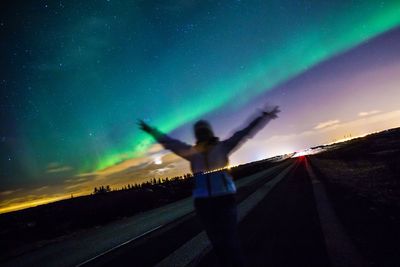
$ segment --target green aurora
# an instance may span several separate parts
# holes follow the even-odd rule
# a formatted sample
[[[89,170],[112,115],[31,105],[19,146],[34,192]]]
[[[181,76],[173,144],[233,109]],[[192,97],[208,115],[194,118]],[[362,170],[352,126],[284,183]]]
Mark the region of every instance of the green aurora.
[[[249,62],[249,67],[245,70],[241,70],[224,77],[200,89],[200,91],[205,93],[194,99],[189,95],[188,98],[193,99],[189,102],[182,102],[179,108],[167,112],[158,116],[154,122],[163,131],[168,132],[178,127],[194,120],[206,113],[221,107],[239,94],[244,103],[261,92],[272,89],[276,85],[297,75],[319,63],[356,46],[363,42],[397,26],[400,24],[400,1],[387,1],[384,6],[380,6],[372,1],[363,1],[361,6],[353,6],[349,3],[343,5],[339,8],[332,6],[333,10],[328,10],[328,6],[319,10],[323,13],[318,15],[321,19],[312,18],[297,27],[272,43],[267,43],[264,49],[260,49],[259,59]],[[128,138],[128,142],[122,146],[121,150],[112,150],[99,161],[95,169],[102,169],[115,164],[125,159],[137,156],[148,148],[153,142],[151,137],[144,135],[134,135]],[[269,27],[273,29],[281,28],[280,22],[274,22],[269,19],[265,19],[265,25],[257,25],[261,27]],[[218,92],[213,94],[213,101],[208,101],[208,92]],[[273,16],[273,9],[268,15]],[[276,41],[280,45],[273,45]]]
[[[164,132],[170,132],[224,106],[234,100],[239,107],[267,91],[316,65],[400,25],[400,1],[231,1],[214,2],[200,1],[181,6],[169,1],[130,1],[95,3],[89,0],[82,3],[71,1],[62,5],[28,6],[21,13],[21,19],[15,27],[21,27],[19,39],[11,39],[6,50],[19,51],[9,55],[14,63],[8,70],[15,81],[8,86],[13,93],[9,101],[18,104],[10,111],[15,121],[15,138],[2,151],[4,159],[15,159],[15,163],[1,162],[7,165],[4,184],[16,184],[14,177],[22,177],[19,182],[26,184],[44,179],[44,175],[49,175],[49,180],[105,169],[127,159],[142,156],[154,141],[136,127],[136,119],[141,117]],[[57,173],[47,171],[55,166],[69,166],[71,171]]]

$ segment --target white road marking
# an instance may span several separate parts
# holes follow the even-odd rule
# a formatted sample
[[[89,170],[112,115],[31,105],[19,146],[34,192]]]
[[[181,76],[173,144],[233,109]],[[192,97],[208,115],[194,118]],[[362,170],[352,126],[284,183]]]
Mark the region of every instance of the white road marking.
[[[160,225],[147,231],[139,235],[124,242],[107,250],[77,265],[76,266],[76,267],[80,267],[102,256],[119,248],[136,240],[158,229],[164,226],[162,225]]]
[[[200,260],[202,256],[206,254],[211,248],[211,244],[209,241],[205,231],[200,232],[200,233],[184,244],[161,261],[155,266],[160,267],[164,267],[171,266],[178,267],[182,266],[195,265],[196,262]],[[295,165],[296,163],[294,162],[281,172],[274,178],[266,183],[244,200],[239,204],[238,209],[238,218],[239,222],[243,220],[248,213],[263,199],[264,199],[269,192],[282,180]]]
[[[137,236],[107,250],[83,262],[75,266],[79,267],[83,266],[88,263],[103,256],[108,253],[113,251],[144,236],[162,227],[164,225],[160,225],[147,231]],[[247,185],[250,184],[261,177],[265,176],[264,175],[273,171],[285,164],[282,164],[254,174],[247,177],[239,180],[237,183],[237,187],[239,188]],[[241,213],[239,213],[239,220],[241,216]]]
[[[312,186],[318,214],[324,239],[330,262],[333,267],[366,266],[365,262],[350,239],[345,232],[335,213],[326,193],[325,187],[317,177],[308,161],[308,157],[304,157],[306,168],[312,183]]]

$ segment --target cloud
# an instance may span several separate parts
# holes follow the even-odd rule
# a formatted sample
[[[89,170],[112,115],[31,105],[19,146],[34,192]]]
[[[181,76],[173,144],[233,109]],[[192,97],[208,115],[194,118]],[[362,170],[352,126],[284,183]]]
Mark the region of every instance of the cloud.
[[[49,188],[49,186],[41,186],[43,187],[36,188],[35,191],[38,192],[45,190]]]
[[[147,155],[149,156],[153,154],[159,154],[157,153],[161,152],[165,150],[162,146],[163,145],[161,145],[157,143],[156,143],[152,145],[151,145],[147,151]]]
[[[353,120],[347,121],[343,121],[333,124],[333,127],[327,127],[316,129],[315,127],[304,131],[283,133],[277,134],[270,136],[261,136],[249,140],[239,153],[231,155],[230,162],[233,166],[251,161],[263,159],[265,158],[303,150],[314,146],[327,144],[351,137],[363,136],[366,134],[397,127],[400,127],[400,110],[394,110],[389,112],[383,112],[365,117],[358,117]]]
[[[128,159],[104,169],[88,173],[80,173],[66,179],[63,184],[64,191],[73,192],[85,192],[90,193],[95,186],[104,185],[109,185],[113,188],[117,188],[125,185],[129,183],[139,183],[157,177],[172,177],[180,175],[190,172],[190,166],[186,161],[165,149],[159,144],[152,146],[140,157]],[[156,165],[155,158],[159,158],[159,164]],[[53,163],[51,167],[55,168],[56,164]]]
[[[361,136],[370,133],[400,126],[400,110],[394,110],[389,112],[381,113],[365,118],[359,118],[345,122],[341,122],[338,120],[334,120],[330,121],[329,126],[335,125],[335,127],[328,127],[328,121],[323,126],[302,132],[293,134],[281,135],[275,135],[262,141],[265,146],[275,143],[277,144],[288,143],[292,141],[307,140],[308,147],[315,145],[320,145],[324,143],[323,139],[330,137],[335,138],[340,137],[345,133],[353,132],[353,136],[359,135]],[[322,122],[316,126],[324,124]],[[256,145],[261,146],[258,142]]]
[[[7,196],[13,194],[22,190],[20,187],[19,189],[13,190],[8,190],[0,192],[0,196]]]
[[[313,128],[317,130],[320,129],[326,128],[331,126],[336,125],[340,123],[340,120],[328,120],[330,121],[321,122],[317,124],[317,125]]]
[[[359,111],[358,116],[363,117],[363,116],[367,116],[375,114],[382,112],[378,110],[370,110],[372,111],[360,112]]]
[[[63,165],[57,162],[51,162],[47,167],[46,172],[49,173],[57,173],[69,171],[73,169],[71,166]]]

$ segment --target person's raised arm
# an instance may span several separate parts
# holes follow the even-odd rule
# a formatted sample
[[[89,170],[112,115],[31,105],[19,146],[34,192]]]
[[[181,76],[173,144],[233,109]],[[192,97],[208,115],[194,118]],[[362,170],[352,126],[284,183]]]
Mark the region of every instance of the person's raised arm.
[[[223,142],[224,147],[227,154],[231,153],[235,150],[240,147],[241,144],[249,138],[253,137],[256,133],[264,127],[269,121],[278,117],[277,115],[280,111],[278,106],[275,106],[272,110],[268,111],[265,110],[261,112],[261,114],[255,118],[244,128],[234,133],[232,136],[225,140]]]
[[[179,156],[188,160],[189,160],[191,150],[191,146],[188,144],[176,139],[172,138],[166,134],[160,131],[154,127],[152,127],[146,123],[142,120],[138,120],[138,124],[141,130],[142,130],[153,136],[154,139],[159,143],[166,149],[170,150]]]

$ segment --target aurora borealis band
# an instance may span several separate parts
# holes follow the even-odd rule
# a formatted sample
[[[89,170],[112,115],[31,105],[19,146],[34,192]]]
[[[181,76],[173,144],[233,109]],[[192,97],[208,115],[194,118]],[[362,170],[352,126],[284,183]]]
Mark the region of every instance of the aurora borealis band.
[[[168,132],[187,126],[204,115],[216,112],[233,103],[238,109],[247,105],[260,95],[308,70],[314,66],[363,43],[400,25],[400,1],[394,1],[160,1],[110,1],[43,1],[21,4],[3,4],[0,24],[2,61],[1,94],[1,191],[14,190],[24,187],[40,187],[63,183],[70,178],[103,170],[130,159],[143,156],[153,142],[152,138],[141,132],[136,125],[136,119],[141,118],[163,131]]]

